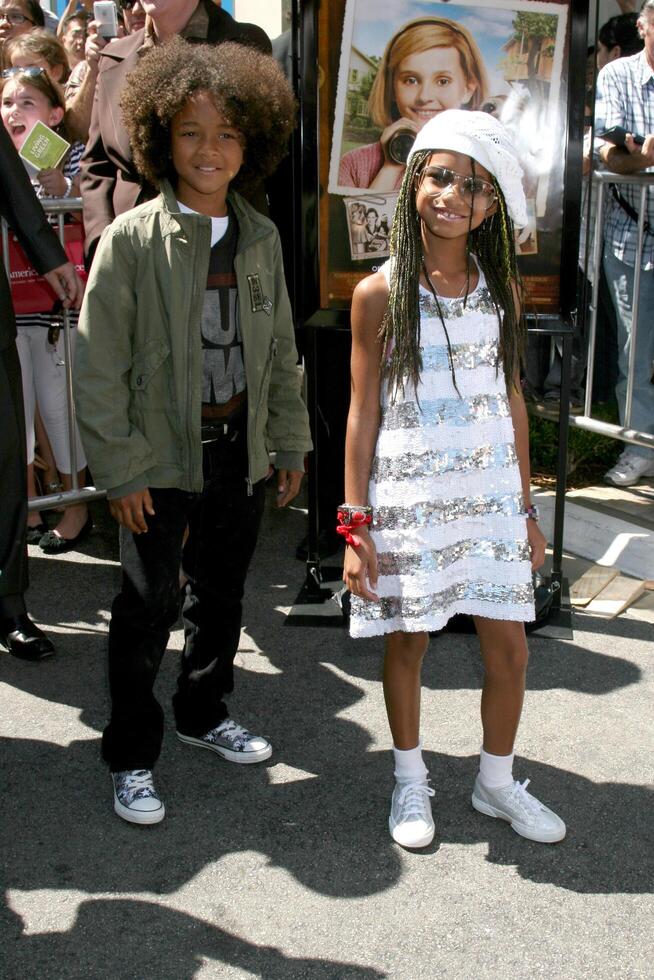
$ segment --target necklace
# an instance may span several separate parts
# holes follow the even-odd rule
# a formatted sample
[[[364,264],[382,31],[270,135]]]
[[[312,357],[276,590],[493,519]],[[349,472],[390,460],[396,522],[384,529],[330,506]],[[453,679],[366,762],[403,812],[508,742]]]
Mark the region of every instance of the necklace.
[[[455,297],[444,296],[437,288],[427,271],[425,261],[423,256],[422,265],[422,270],[431,292],[442,299],[451,300],[457,300],[468,294],[469,290],[470,276],[470,267],[468,263],[467,273],[459,293]]]
[[[449,366],[453,384],[456,391],[460,395],[456,381],[451,343],[443,315],[438,293],[427,270],[425,260],[423,255],[422,260],[422,270],[426,280],[434,298],[439,319],[441,323],[445,336],[447,345]],[[469,270],[464,286],[469,287]],[[466,300],[467,298],[467,290],[466,292]],[[448,297],[440,297],[446,299]],[[464,309],[465,307],[465,299],[464,301]]]

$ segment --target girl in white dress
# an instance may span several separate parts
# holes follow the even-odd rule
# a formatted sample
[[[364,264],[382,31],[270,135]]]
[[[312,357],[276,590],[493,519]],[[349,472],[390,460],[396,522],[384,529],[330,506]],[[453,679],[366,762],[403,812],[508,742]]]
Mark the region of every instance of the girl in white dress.
[[[483,746],[471,803],[479,812],[508,820],[517,834],[549,844],[565,837],[565,823],[512,778],[513,750],[523,700],[528,653],[523,623],[535,619],[531,571],[544,563],[545,542],[531,504],[527,415],[520,388],[520,369],[526,337],[513,241],[513,222],[521,228],[527,221],[521,169],[507,130],[485,113],[450,110],[430,121],[416,138],[398,199],[388,264],[356,286],[352,304],[352,395],[347,432],[345,479],[346,503],[339,508],[340,529],[347,542],[343,579],[351,593],[351,635],[385,635],[384,692],[394,747],[396,780],[389,821],[390,834],[402,846],[413,848],[429,845],[434,835],[429,786],[419,738],[421,667],[431,631],[440,630],[456,612],[473,616],[486,672],[481,702]]]

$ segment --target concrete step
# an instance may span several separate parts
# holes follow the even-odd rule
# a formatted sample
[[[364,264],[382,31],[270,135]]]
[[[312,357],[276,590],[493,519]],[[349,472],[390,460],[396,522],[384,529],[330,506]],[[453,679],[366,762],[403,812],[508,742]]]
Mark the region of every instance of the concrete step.
[[[641,484],[637,487],[623,490],[611,487],[595,487],[569,491],[566,496],[564,532],[564,550],[568,552],[643,580],[654,578],[654,485]],[[554,490],[534,488],[532,496],[541,511],[541,526],[550,543],[553,535]]]

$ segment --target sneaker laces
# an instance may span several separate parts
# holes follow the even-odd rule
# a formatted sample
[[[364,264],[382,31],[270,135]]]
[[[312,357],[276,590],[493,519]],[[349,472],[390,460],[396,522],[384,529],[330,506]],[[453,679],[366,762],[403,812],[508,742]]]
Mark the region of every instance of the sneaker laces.
[[[414,817],[426,818],[428,809],[427,798],[435,796],[435,790],[426,782],[419,782],[411,781],[400,787],[396,800],[398,808],[402,810],[403,822]]]
[[[116,774],[118,777],[118,782],[117,791],[119,795],[128,798],[131,803],[136,799],[144,798],[150,796],[156,796],[152,773],[150,770],[134,770]]]
[[[516,780],[512,790],[508,798],[508,803],[514,803],[520,807],[527,815],[535,817],[539,816],[542,810],[542,804],[533,796],[526,791],[526,787],[530,784],[530,779],[526,779],[522,784]]]
[[[236,749],[241,749],[254,737],[250,731],[230,719],[218,726],[205,736],[208,740],[214,740],[221,737],[233,744]]]

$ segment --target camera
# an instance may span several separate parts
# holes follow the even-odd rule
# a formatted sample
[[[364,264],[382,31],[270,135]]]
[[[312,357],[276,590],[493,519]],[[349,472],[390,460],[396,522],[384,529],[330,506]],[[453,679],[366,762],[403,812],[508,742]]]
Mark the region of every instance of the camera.
[[[117,37],[118,31],[118,24],[116,4],[111,0],[95,0],[93,7],[93,12],[94,20],[98,22],[98,34],[107,40]]]
[[[390,139],[387,146],[387,152],[390,159],[397,164],[406,164],[407,159],[416,138],[416,133],[411,130],[398,130]]]

